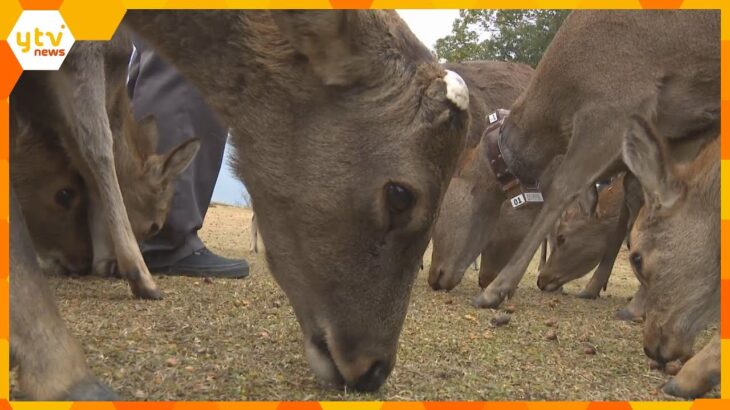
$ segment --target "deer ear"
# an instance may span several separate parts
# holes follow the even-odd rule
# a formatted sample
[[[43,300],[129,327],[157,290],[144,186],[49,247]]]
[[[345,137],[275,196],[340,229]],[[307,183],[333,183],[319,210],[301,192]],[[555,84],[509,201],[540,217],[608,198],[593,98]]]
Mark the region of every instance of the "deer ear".
[[[159,133],[154,115],[149,115],[137,123],[136,130],[137,134],[135,137],[137,146],[140,152],[146,155],[153,155],[156,150],[159,137]]]
[[[597,207],[598,203],[598,196],[595,184],[590,184],[592,185],[585,189],[578,195],[577,202],[581,212],[586,216],[591,217],[596,216]]]
[[[166,154],[163,155],[162,178],[166,180],[173,180],[187,168],[194,158],[200,147],[200,140],[196,138],[192,138],[182,143]]]
[[[624,162],[641,183],[646,194],[646,200],[655,208],[670,208],[682,196],[682,185],[676,177],[664,142],[656,133],[652,126],[643,118],[638,116],[633,116],[623,142],[622,151]]]
[[[288,10],[271,12],[273,19],[283,35],[296,50],[306,57],[313,71],[322,81],[326,85],[344,86],[356,82],[369,71],[364,58],[358,55],[353,39],[356,38],[358,12],[353,10],[348,11],[344,10]]]

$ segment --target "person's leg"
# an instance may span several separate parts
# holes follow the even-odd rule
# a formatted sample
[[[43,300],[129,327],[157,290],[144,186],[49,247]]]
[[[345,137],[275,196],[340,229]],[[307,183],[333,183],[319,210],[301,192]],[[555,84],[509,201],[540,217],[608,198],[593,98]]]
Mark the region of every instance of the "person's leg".
[[[135,118],[141,119],[154,114],[159,130],[158,152],[166,152],[183,141],[193,137],[201,138],[201,148],[192,163],[178,178],[170,212],[164,226],[156,237],[140,245],[149,269],[156,273],[241,277],[249,275],[246,261],[223,258],[208,251],[196,233],[202,226],[212,195],[222,162],[227,136],[227,129],[222,125],[194,87],[188,83],[156,53],[138,42],[131,64],[129,84]]]

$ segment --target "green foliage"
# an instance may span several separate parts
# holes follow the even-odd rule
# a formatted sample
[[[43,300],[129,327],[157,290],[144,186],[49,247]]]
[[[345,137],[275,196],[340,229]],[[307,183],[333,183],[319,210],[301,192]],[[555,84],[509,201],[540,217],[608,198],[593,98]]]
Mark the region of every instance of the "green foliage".
[[[451,62],[474,60],[496,60],[520,62],[536,66],[550,42],[570,10],[461,10],[459,18],[453,23],[452,34],[437,40],[435,47],[436,52],[439,57]]]

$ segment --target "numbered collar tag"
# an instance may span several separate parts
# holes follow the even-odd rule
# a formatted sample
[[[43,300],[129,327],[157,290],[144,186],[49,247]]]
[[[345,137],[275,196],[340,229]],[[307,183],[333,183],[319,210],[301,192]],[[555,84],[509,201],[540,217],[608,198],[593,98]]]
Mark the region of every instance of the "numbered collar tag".
[[[511,198],[510,202],[513,208],[519,208],[529,204],[540,203],[544,202],[543,196],[540,191],[534,190],[529,190],[521,193]]]

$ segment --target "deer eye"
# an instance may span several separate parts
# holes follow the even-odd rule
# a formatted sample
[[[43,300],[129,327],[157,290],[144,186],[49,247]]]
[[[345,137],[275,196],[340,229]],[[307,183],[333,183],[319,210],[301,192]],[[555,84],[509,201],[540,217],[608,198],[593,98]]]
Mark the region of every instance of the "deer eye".
[[[386,200],[389,211],[395,214],[403,213],[411,208],[414,202],[413,194],[406,188],[400,185],[393,183],[386,184]]]
[[[642,273],[643,263],[643,259],[641,255],[637,252],[633,252],[629,257],[631,265],[637,274],[637,275],[641,275]]]
[[[561,234],[556,237],[556,242],[557,246],[560,246],[564,244],[565,242],[565,236]]]
[[[64,188],[56,192],[54,199],[55,202],[66,209],[70,209],[74,199],[76,196],[76,191],[72,188]]]

